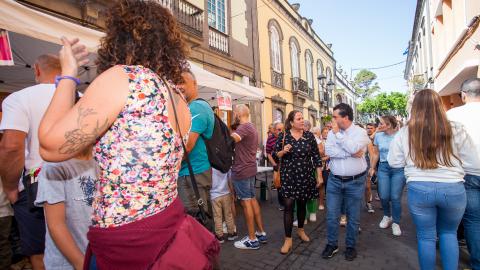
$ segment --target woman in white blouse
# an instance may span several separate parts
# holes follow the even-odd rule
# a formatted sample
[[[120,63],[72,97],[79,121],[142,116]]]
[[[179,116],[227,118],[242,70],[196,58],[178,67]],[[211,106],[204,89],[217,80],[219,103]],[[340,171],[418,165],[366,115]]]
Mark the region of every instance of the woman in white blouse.
[[[465,210],[466,204],[466,194],[463,182],[465,164],[472,164],[480,168],[480,158],[472,152],[474,144],[461,124],[448,121],[440,96],[434,90],[426,89],[417,93],[412,104],[411,117],[406,127],[402,128],[392,142],[388,156],[389,166],[396,168],[404,167],[405,175],[407,179],[408,201],[408,206],[416,227],[418,243],[418,253],[419,263],[422,270],[435,269],[436,255],[436,240],[438,235],[440,243],[440,254],[442,258],[443,269],[448,270],[458,268],[459,252],[457,238],[457,229]]]

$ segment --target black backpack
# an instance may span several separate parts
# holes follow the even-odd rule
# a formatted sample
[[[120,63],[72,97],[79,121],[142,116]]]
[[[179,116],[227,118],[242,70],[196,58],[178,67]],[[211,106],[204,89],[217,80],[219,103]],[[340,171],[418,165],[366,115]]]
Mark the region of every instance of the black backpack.
[[[227,173],[230,169],[233,163],[234,153],[234,148],[235,144],[233,138],[231,138],[229,129],[222,119],[214,113],[214,126],[212,136],[209,140],[202,135],[202,139],[204,140],[207,150],[209,161],[212,167],[222,172],[223,173]],[[208,104],[208,102],[202,99],[197,100],[202,100]]]

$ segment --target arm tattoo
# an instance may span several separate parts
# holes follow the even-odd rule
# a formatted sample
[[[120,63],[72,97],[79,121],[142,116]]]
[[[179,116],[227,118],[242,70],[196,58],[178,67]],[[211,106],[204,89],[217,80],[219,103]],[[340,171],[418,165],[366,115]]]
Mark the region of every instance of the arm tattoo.
[[[77,124],[78,128],[66,132],[64,136],[67,141],[60,147],[59,152],[61,154],[70,154],[75,153],[81,150],[86,146],[94,143],[96,139],[101,133],[108,125],[108,118],[102,123],[97,119],[95,124],[96,125],[92,127],[85,123],[85,119],[90,116],[98,114],[92,109],[87,109],[79,107],[78,111]]]

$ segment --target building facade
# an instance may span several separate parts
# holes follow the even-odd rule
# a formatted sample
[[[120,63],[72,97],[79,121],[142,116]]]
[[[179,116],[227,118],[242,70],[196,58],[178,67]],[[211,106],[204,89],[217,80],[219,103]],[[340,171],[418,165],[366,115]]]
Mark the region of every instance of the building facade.
[[[305,119],[310,121],[314,127],[319,125],[321,117],[331,113],[332,93],[335,80],[335,60],[330,46],[324,43],[312,28],[313,21],[299,15],[299,4],[290,4],[285,0],[257,0],[258,20],[258,27],[260,62],[260,73],[261,87],[265,90],[264,115],[264,124],[284,121],[291,110],[298,110],[303,112]]]
[[[359,99],[359,95],[357,94],[353,85],[348,79],[348,77],[339,70],[337,68],[336,75],[336,80],[335,89],[333,93],[333,106],[343,103],[347,104],[351,106],[354,112],[354,117],[355,121],[358,121],[358,116],[357,107]]]
[[[479,76],[480,50],[480,1],[476,0],[418,0],[417,5],[414,25],[410,42],[408,55],[404,77],[409,83],[411,91],[427,88],[432,88],[440,94],[447,109],[460,105],[461,101],[459,91],[462,81]]]
[[[190,52],[188,57],[190,61],[206,70],[225,78],[255,86],[259,83],[258,57],[257,5],[256,0],[156,0],[171,10],[182,30],[183,35]],[[87,27],[102,31],[105,26],[105,17],[108,6],[115,0],[66,1],[60,0],[18,0],[18,2],[32,8]],[[252,120],[261,131],[261,102],[248,103],[252,111]],[[231,122],[231,112],[222,112],[224,118]]]

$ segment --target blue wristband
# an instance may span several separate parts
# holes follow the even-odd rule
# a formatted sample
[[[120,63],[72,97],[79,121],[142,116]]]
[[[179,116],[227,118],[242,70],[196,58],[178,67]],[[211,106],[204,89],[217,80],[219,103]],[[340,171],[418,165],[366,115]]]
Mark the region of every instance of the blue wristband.
[[[68,79],[74,81],[77,87],[81,82],[80,79],[70,76],[56,76],[55,79],[55,87],[57,88],[60,81],[64,79]]]

